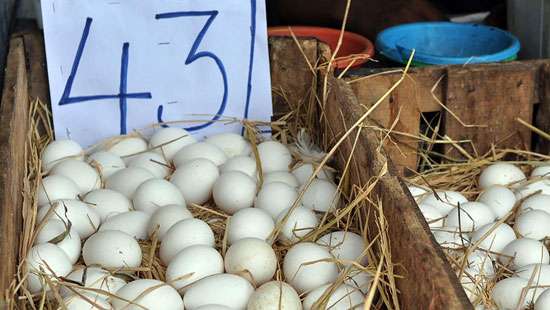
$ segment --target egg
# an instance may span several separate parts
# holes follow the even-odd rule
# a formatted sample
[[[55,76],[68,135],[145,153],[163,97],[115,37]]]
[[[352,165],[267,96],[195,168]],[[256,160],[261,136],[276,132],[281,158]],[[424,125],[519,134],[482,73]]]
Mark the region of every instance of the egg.
[[[302,305],[299,296],[292,286],[282,281],[272,281],[264,284],[255,290],[248,301],[247,310],[302,310]]]
[[[48,176],[42,179],[38,187],[37,192],[37,201],[39,206],[44,206],[61,199],[75,199],[79,196],[80,191],[78,187],[73,181],[66,177],[59,175],[51,175],[53,176]]]
[[[153,213],[149,221],[147,231],[149,236],[152,236],[153,232],[158,229],[157,239],[162,241],[163,238],[166,233],[173,225],[182,220],[188,219],[193,217],[192,213],[185,207],[180,205],[168,205],[159,208]]]
[[[60,277],[66,276],[71,271],[72,267],[70,260],[62,249],[55,245],[50,243],[41,243],[33,246],[28,253],[25,261],[26,267],[29,272],[27,278],[27,287],[32,294],[36,294],[44,290],[48,290],[50,289],[46,279],[43,277],[49,277],[49,280],[55,282],[53,275]]]
[[[154,177],[162,179],[166,177],[170,172],[170,167],[168,163],[161,154],[153,152],[146,152],[131,157],[128,161],[128,167],[137,168],[142,168],[150,172]]]
[[[140,137],[127,135],[129,136],[126,136],[117,137],[116,140],[110,141],[106,147],[105,150],[110,152],[122,158],[125,162],[133,155],[143,152],[147,150],[147,141],[146,141]]]
[[[268,241],[268,238],[271,234],[275,226],[274,220],[271,217],[266,211],[256,208],[245,208],[238,211],[230,217],[227,223],[227,241],[230,245],[241,239],[248,238],[255,238],[270,242],[271,240]]]
[[[490,186],[499,185],[505,186],[510,185],[516,185],[517,183],[526,179],[526,177],[522,170],[516,166],[512,164],[502,162],[492,164],[485,168],[481,173],[479,177],[479,184],[480,188],[485,189],[489,188]]]
[[[529,285],[527,280],[515,277],[511,277],[499,281],[495,285],[491,294],[492,299],[500,310],[510,310],[523,309],[525,308],[540,295],[541,291],[540,289],[528,289]]]
[[[132,204],[130,200],[125,196],[120,193],[113,190],[105,189],[99,189],[88,193],[84,198],[83,201],[100,216],[101,222],[103,222],[110,216],[121,213],[130,211],[132,208]]]
[[[520,211],[521,213],[534,210],[538,210],[548,212],[550,215],[550,195],[542,194],[536,194],[526,199],[521,203],[520,207]]]
[[[550,176],[550,165],[547,161],[547,164],[540,166],[537,167],[532,171],[530,176],[533,177],[546,177]]]
[[[341,271],[345,273],[344,283],[348,285],[356,288],[360,290],[364,294],[368,294],[369,290],[370,290],[373,277],[371,274],[360,269],[355,266],[348,266],[345,271]]]
[[[184,147],[174,155],[173,159],[174,163],[177,168],[189,161],[200,158],[207,159],[213,162],[217,166],[223,165],[227,161],[227,157],[223,151],[215,145],[203,142],[199,142],[197,143],[191,144]]]
[[[483,291],[484,293],[486,283],[485,278],[472,275],[467,273],[468,270],[465,271],[460,278],[460,283],[470,302],[475,303],[479,297],[477,296],[483,296]]]
[[[35,244],[48,243],[52,243],[56,245],[65,252],[71,263],[72,264],[76,263],[81,254],[81,241],[77,231],[72,227],[70,227],[60,220],[56,219],[49,219],[42,225],[36,236]]]
[[[531,282],[531,286],[543,286],[545,287],[550,286],[550,265],[546,264],[531,264],[524,267],[518,269],[516,275],[521,278],[528,280],[532,279]]]
[[[472,233],[471,238],[471,243],[474,244],[480,242],[478,246],[479,248],[496,253],[501,253],[508,244],[513,241],[517,239],[514,230],[508,224],[504,223],[499,225],[496,223],[490,223],[480,227]],[[498,225],[497,227],[493,229],[494,225]],[[488,232],[489,234],[484,238],[484,237]],[[493,232],[489,233],[490,229]]]
[[[300,293],[310,291],[323,285],[334,282],[338,276],[338,270],[337,266],[333,261],[333,257],[325,247],[309,242],[304,242],[293,245],[288,251],[284,258],[283,267],[283,271],[286,281],[290,284]]]
[[[550,195],[550,179],[546,178],[541,180],[529,182],[523,184],[515,190],[516,199],[519,200],[526,198],[534,194],[541,194]]]
[[[60,175],[68,178],[72,180],[77,185],[79,189],[79,193],[84,194],[93,190],[100,188],[101,184],[101,180],[99,175],[97,171],[88,164],[80,160],[74,159],[67,159],[55,165],[50,171],[50,175]]]
[[[469,254],[466,260],[466,270],[470,273],[476,275],[480,275],[484,277],[491,277],[495,275],[495,270],[493,266],[492,260],[489,253],[478,251],[476,251],[470,254]]]
[[[495,185],[488,188],[479,195],[478,201],[485,204],[489,206],[498,219],[500,219],[507,215],[513,208],[516,202],[515,194],[509,189],[503,186]]]
[[[292,157],[290,152],[288,148],[283,144],[279,142],[275,141],[266,141],[257,145],[258,154],[262,169],[262,173],[267,173],[277,171],[288,171],[290,165],[292,161]]]
[[[425,196],[429,195],[429,190],[419,186],[413,185],[408,185],[407,187],[409,191],[413,197],[417,202],[420,202]]]
[[[275,182],[274,183],[264,184],[258,193],[254,202],[254,206],[267,212],[275,220],[282,211],[291,207],[298,197],[298,193],[295,188],[285,183]]]
[[[150,179],[141,184],[135,191],[132,201],[135,209],[146,212],[150,214],[154,213],[159,207],[176,204],[177,205],[186,206],[186,202],[180,190],[172,183],[163,179]]]
[[[339,310],[362,309],[365,297],[358,289],[344,284],[333,288],[333,284],[327,284],[312,291],[304,298],[303,305],[304,310],[310,310],[322,308],[324,309]],[[328,298],[324,298],[324,296],[328,296]]]
[[[438,208],[427,203],[421,203],[417,204],[421,212],[429,226],[431,228],[443,227],[444,223],[445,215],[442,214]]]
[[[331,211],[338,206],[339,200],[339,193],[336,185],[329,181],[321,179],[314,179],[309,186],[305,191],[301,201],[302,205],[313,210],[321,212],[327,212]],[[304,190],[303,186],[300,190]]]
[[[238,171],[244,173],[249,176],[255,180],[257,177],[257,166],[256,161],[252,158],[248,156],[237,156],[227,160],[220,168],[222,174],[226,172],[233,171]]]
[[[195,159],[184,164],[178,167],[170,179],[170,182],[177,186],[188,204],[202,204],[209,200],[212,194],[212,190],[215,183],[219,176],[219,172],[217,166],[211,161],[207,159]]]
[[[137,187],[146,181],[155,177],[147,170],[142,168],[130,167],[121,170],[115,173],[108,178],[105,183],[105,187],[112,190],[117,191],[129,198],[130,200],[133,196]]]
[[[73,228],[77,231],[80,238],[85,239],[96,231],[100,224],[100,217],[93,209],[86,204],[78,200],[59,200],[51,206],[44,206],[39,209],[37,213],[37,221],[39,222],[48,216],[48,219],[58,219],[64,222],[68,225],[70,221]]]
[[[210,246],[202,245],[193,245],[181,250],[170,262],[166,270],[166,279],[168,283],[174,287],[183,295],[190,285],[199,280],[211,275],[223,273],[224,271],[224,261],[220,253],[215,249]]]
[[[139,267],[142,260],[142,254],[141,249],[137,241],[131,236],[121,231],[113,230],[106,230],[95,233],[86,240],[82,249],[82,256],[86,265],[97,265],[106,268],[123,268],[127,267],[132,268]]]
[[[252,178],[241,172],[235,171],[231,171],[223,174],[217,179],[212,190],[214,201],[217,207],[230,214],[233,214],[239,210],[250,207],[253,205],[256,194],[256,183]]]
[[[298,241],[312,231],[318,226],[319,222],[315,213],[316,212],[304,207],[300,206],[292,210],[288,208],[282,211],[277,218],[277,225],[280,225],[280,230],[279,239],[292,243]]]
[[[324,235],[317,240],[317,243],[328,248],[331,254],[338,259],[346,266],[348,266],[356,262],[363,265],[367,264],[366,254],[366,245],[363,237],[353,232],[345,231],[336,231]]]
[[[249,146],[248,143],[241,135],[233,133],[222,133],[208,136],[204,142],[214,145],[223,151],[228,158],[235,157],[241,155],[248,155]]]
[[[537,240],[541,240],[550,235],[550,227],[548,227],[548,223],[550,223],[550,214],[544,211],[538,210],[530,210],[532,211],[525,212],[519,215],[515,221],[514,228],[520,236],[528,238]]]
[[[178,252],[192,245],[205,245],[213,247],[215,243],[214,235],[212,230],[206,222],[198,219],[190,218],[192,219],[186,219],[179,222],[172,226],[165,234],[161,243],[159,254],[163,263],[169,264],[173,257],[175,257]]]
[[[254,238],[246,238],[237,241],[229,247],[225,255],[225,268],[226,272],[238,275],[248,280],[255,285],[260,285],[267,282],[273,278],[277,268],[277,257],[271,245],[262,240]]]
[[[126,281],[119,277],[113,275],[107,270],[97,267],[79,267],[66,276],[66,279],[72,281],[82,284],[82,287],[101,291],[95,291],[84,289],[79,289],[75,287],[70,287],[81,294],[85,293],[94,298],[98,296],[105,299],[110,299],[110,295],[115,295],[118,290],[126,284]],[[62,296],[69,296],[74,294],[72,291],[65,287],[61,289]]]
[[[97,169],[102,178],[106,178],[118,171],[126,168],[126,165],[122,159],[117,155],[110,152],[104,151],[99,151],[91,154],[88,158],[87,162],[93,167]]]
[[[491,208],[484,204],[479,202],[468,202],[461,205],[460,208],[455,208],[447,215],[446,222],[446,227],[460,227],[461,230],[469,232],[475,230],[480,227],[494,221],[496,217]]]
[[[69,158],[82,159],[83,151],[82,147],[76,142],[72,140],[55,140],[48,144],[44,149],[41,155],[42,171],[47,172],[56,164],[60,162],[65,159]]]
[[[145,212],[139,211],[130,211],[121,213],[114,215],[110,217],[100,226],[99,231],[114,230],[122,231],[135,238],[140,240],[144,240],[148,238],[147,228],[151,215]]]
[[[81,295],[72,295],[64,298],[62,302],[64,306],[63,309],[70,310],[99,310],[110,309],[112,308],[108,301],[101,297],[96,295],[94,296],[89,296],[92,294],[86,293],[81,293]]]
[[[292,173],[297,179],[300,185],[307,183],[309,179],[313,174],[317,166],[314,167],[312,163],[302,163],[297,165],[293,168]],[[334,172],[327,167],[322,167],[318,174],[316,176],[317,178],[326,180],[334,183]]]
[[[234,310],[231,308],[226,306],[213,304],[209,304],[207,305],[201,306],[195,309],[198,310]]]
[[[463,248],[468,246],[470,242],[468,235],[466,233],[462,232],[457,228],[453,227],[444,227],[440,229],[432,231],[434,237],[436,241],[441,247],[449,249],[456,249]]]
[[[234,309],[246,309],[248,301],[254,290],[253,286],[249,282],[243,278],[232,274],[217,274],[202,279],[194,283],[186,292],[184,296],[184,303],[185,309],[194,310],[202,306],[213,304],[225,306]]]
[[[291,173],[287,171],[275,171],[263,175],[263,183],[264,187],[267,184],[278,182],[284,183],[294,188],[296,188],[300,185],[298,182],[297,178]]]
[[[442,213],[440,214],[446,215],[458,206],[458,204],[463,204],[469,201],[464,196],[457,192],[453,191],[440,191],[427,195],[422,201],[422,203],[431,205],[437,208]]]
[[[113,299],[112,304],[115,310],[123,309],[128,310],[157,309],[160,307],[164,310],[181,310],[184,308],[182,299],[175,289],[162,281],[150,279],[138,279],[127,284],[117,291],[117,296],[121,298]],[[126,301],[132,301],[130,303]]]
[[[534,310],[543,310],[550,309],[550,290],[546,289],[536,300],[535,304],[534,305]]]
[[[510,265],[510,269],[515,270],[530,264],[541,263],[548,264],[550,260],[549,253],[544,244],[536,240],[525,238],[521,238],[511,242],[504,248],[502,252],[505,256],[499,256],[499,261],[506,265]]]
[[[195,143],[196,139],[188,132],[184,129],[176,127],[167,127],[163,128],[160,128],[154,132],[149,141],[149,147],[155,152],[162,155],[169,161],[171,161],[177,152],[186,146]]]

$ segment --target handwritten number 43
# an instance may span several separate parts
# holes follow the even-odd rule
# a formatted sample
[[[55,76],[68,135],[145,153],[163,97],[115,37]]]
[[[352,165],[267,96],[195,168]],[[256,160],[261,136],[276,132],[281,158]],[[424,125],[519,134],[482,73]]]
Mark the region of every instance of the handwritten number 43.
[[[122,46],[120,76],[119,91],[115,94],[111,94],[80,96],[71,97],[71,92],[81,59],[83,55],[93,20],[91,18],[87,18],[81,38],[75,56],[69,77],[67,79],[66,83],[59,105],[65,105],[89,101],[94,101],[112,99],[118,99],[119,104],[120,128],[120,134],[127,134],[127,103],[128,99],[151,99],[153,95],[149,92],[127,93],[127,82],[130,44],[126,41]],[[209,58],[213,60],[217,66],[223,79],[224,90],[222,100],[218,110],[211,120],[205,123],[187,128],[190,132],[207,127],[211,125],[220,118],[224,111],[227,103],[228,89],[228,81],[226,71],[223,62],[214,53],[203,51],[198,51],[201,42],[218,13],[218,11],[193,11],[189,12],[175,12],[158,14],[154,17],[158,20],[182,17],[209,17],[201,30],[198,34],[184,63],[188,65],[201,58]],[[163,106],[161,104],[157,110],[157,120],[162,123]]]

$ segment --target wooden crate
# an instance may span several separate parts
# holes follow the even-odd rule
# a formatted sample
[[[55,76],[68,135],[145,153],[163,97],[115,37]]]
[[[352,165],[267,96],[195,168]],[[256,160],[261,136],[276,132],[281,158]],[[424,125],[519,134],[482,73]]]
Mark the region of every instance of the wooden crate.
[[[390,239],[392,260],[401,276],[397,281],[400,297],[401,309],[473,309],[430,232],[413,199],[397,176],[393,165],[378,147],[378,140],[375,133],[366,128],[359,133],[357,146],[353,148],[356,133],[345,139],[336,155],[335,165],[340,168],[344,167],[350,153],[354,150],[354,157],[350,164],[352,172],[349,180],[354,184],[365,184],[373,177],[382,175],[374,189],[375,199],[381,200],[388,225],[388,234]],[[12,281],[20,255],[18,248],[22,217],[20,210],[24,164],[21,160],[28,121],[26,117],[30,99],[39,98],[45,102],[49,100],[44,64],[44,54],[41,35],[34,31],[14,36],[11,41],[9,63],[1,113],[4,126],[0,130],[0,154],[1,158],[0,191],[2,206],[0,213],[0,243],[3,262],[0,274],[0,291],[4,293]],[[305,60],[303,54],[313,63],[327,50],[315,40],[301,41],[299,49],[292,39],[282,39],[270,40],[270,53],[275,111],[284,111],[287,104],[300,104],[308,100],[311,89],[319,89],[324,79],[322,75],[313,74]],[[337,141],[358,118],[362,109],[351,89],[344,81],[328,76],[328,98],[319,117],[319,131],[315,133],[316,138]],[[377,229],[373,223],[370,231],[375,234]],[[327,122],[332,125],[330,131]]]
[[[493,144],[504,147],[536,148],[540,152],[546,153],[550,151],[548,141],[541,141],[532,146],[532,131],[517,121],[517,117],[535,125],[546,132],[550,132],[550,60],[539,60],[496,64],[487,64],[460,66],[436,66],[413,69],[404,81],[372,115],[372,120],[383,127],[415,136],[419,134],[421,118],[424,113],[441,112],[443,128],[440,132],[441,136],[447,135],[454,140],[472,140],[461,144],[467,151],[474,152],[483,154],[490,150]],[[368,72],[371,76],[350,75],[347,79],[363,109],[367,109],[401,77],[401,73],[389,71],[385,73],[381,70]],[[409,169],[415,171],[419,160],[417,153],[419,145],[418,140],[404,135],[392,135],[394,143],[387,141],[384,146],[401,174],[405,174]],[[448,143],[443,149],[444,154],[449,154],[454,148]],[[536,120],[534,110],[538,111]],[[468,126],[479,125],[486,127]]]

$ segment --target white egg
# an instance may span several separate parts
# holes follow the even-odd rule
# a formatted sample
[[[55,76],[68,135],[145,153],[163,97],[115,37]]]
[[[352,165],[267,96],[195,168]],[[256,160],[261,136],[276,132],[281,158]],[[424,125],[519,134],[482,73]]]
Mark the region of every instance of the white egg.
[[[212,230],[206,222],[198,219],[190,218],[192,219],[186,219],[179,222],[172,226],[165,234],[161,243],[159,254],[163,263],[169,264],[173,257],[175,257],[178,252],[192,245],[205,245],[213,247],[215,243],[214,235]]]
[[[130,211],[132,208],[132,203],[127,197],[120,193],[113,190],[105,189],[99,189],[89,193],[84,197],[83,201],[89,205],[100,217],[102,223],[110,216],[121,213]]]
[[[59,219],[67,224],[70,222],[73,228],[77,231],[80,238],[85,239],[96,231],[100,224],[100,217],[90,206],[78,200],[59,200],[51,206],[44,206],[39,209],[37,213],[37,221],[39,222],[48,216],[48,219]]]
[[[464,196],[457,192],[453,191],[439,191],[435,193],[431,193],[425,197],[422,201],[422,203],[429,204],[439,209],[439,210],[443,215],[447,215],[450,211],[456,208],[459,204],[461,205],[469,201]]]
[[[29,271],[27,278],[27,287],[31,293],[35,294],[44,290],[49,290],[50,288],[45,277],[49,278],[49,281],[55,282],[56,281],[53,275],[60,277],[66,276],[71,271],[72,267],[70,260],[62,249],[55,245],[50,243],[42,243],[32,247],[27,255],[25,262],[27,270]]]
[[[271,234],[275,226],[274,221],[266,211],[256,208],[245,208],[238,211],[230,217],[227,223],[227,241],[230,245],[241,239],[248,238],[257,238],[266,241]]]
[[[514,185],[521,181],[525,180],[526,177],[522,170],[516,166],[512,164],[502,162],[498,163],[492,164],[485,168],[481,173],[479,177],[479,184],[480,188],[485,189],[489,188],[490,186],[499,185],[505,186],[510,185]]]
[[[207,305],[201,306],[195,309],[198,310],[234,310],[231,308],[223,305],[209,304]]]
[[[155,177],[148,170],[141,168],[137,168],[126,168],[119,171],[115,173],[108,178],[105,183],[105,187],[119,192],[127,197],[131,199],[133,196],[137,187],[146,181]]]
[[[508,224],[504,223],[499,225],[496,223],[489,223],[479,228],[472,233],[471,238],[471,243],[474,244],[480,241],[478,247],[485,250],[495,253],[501,253],[508,244],[513,241],[517,239],[514,230]],[[493,229],[494,225],[498,225],[498,226]],[[488,233],[489,233],[485,238],[483,237]],[[490,234],[489,232],[489,231],[493,230]]]
[[[550,235],[550,228],[548,225],[550,222],[550,214],[544,211],[538,210],[533,210],[522,213],[518,216],[514,224],[514,228],[518,233],[522,237],[524,237],[537,240],[541,240]]]
[[[249,176],[255,180],[257,177],[257,168],[256,161],[252,158],[248,156],[237,156],[227,160],[221,167],[220,165],[220,170],[222,174],[231,171],[238,171],[244,173]]]
[[[204,245],[193,245],[195,246],[190,246],[178,252],[176,256],[170,261],[166,270],[166,281],[175,288],[183,295],[190,285],[199,280],[215,274],[219,274],[224,272],[224,261],[220,253],[215,249],[210,246]]]
[[[307,294],[303,302],[304,310],[310,310],[323,308],[324,309],[339,310],[362,309],[365,297],[357,288],[343,284],[333,289],[333,284],[328,284],[315,289]],[[323,299],[321,299],[325,296],[329,297]],[[322,302],[326,300],[326,303]]]
[[[536,300],[535,304],[534,305],[534,310],[545,310],[550,309],[550,290],[546,289]]]
[[[55,165],[50,171],[50,175],[60,175],[68,178],[72,180],[78,186],[80,194],[84,194],[93,190],[100,188],[101,184],[101,179],[97,171],[88,164],[80,160],[74,159],[67,159]]]
[[[65,159],[70,158],[83,159],[83,150],[81,146],[76,142],[72,140],[56,140],[48,144],[41,155],[42,171],[47,172],[56,164],[60,162]]]
[[[502,251],[503,256],[499,256],[499,261],[504,264],[510,266],[510,269],[515,270],[530,264],[541,263],[548,264],[550,260],[549,253],[544,244],[536,240],[525,238],[520,238],[509,243]]]
[[[478,196],[478,201],[485,204],[489,206],[498,219],[500,219],[507,215],[513,208],[516,202],[515,194],[509,189],[503,186],[495,185],[488,188]]]
[[[204,142],[214,145],[222,150],[228,158],[230,158],[241,155],[248,155],[247,151],[249,147],[248,143],[241,135],[233,133],[222,133],[218,134],[212,135],[206,138]]]
[[[283,271],[286,281],[290,284],[300,293],[310,291],[322,285],[334,282],[338,276],[338,270],[337,266],[333,261],[333,257],[325,247],[309,242],[303,242],[295,245],[290,248],[284,258],[283,267]]]
[[[49,219],[41,227],[36,236],[35,244],[48,243],[52,243],[56,245],[65,252],[72,264],[76,263],[81,254],[81,239],[76,230],[72,226],[71,228],[62,221],[57,219]]]
[[[78,187],[73,181],[66,177],[59,175],[48,176],[42,179],[39,185],[37,192],[37,201],[39,206],[43,206],[48,205],[53,202],[62,199],[76,199],[80,192]]]
[[[296,188],[300,185],[298,182],[297,178],[291,173],[287,171],[275,171],[263,175],[263,183],[264,187],[267,184],[278,182],[284,183],[294,188]]]
[[[185,207],[180,205],[168,205],[159,208],[153,213],[149,221],[147,231],[149,236],[152,236],[153,232],[158,228],[158,232],[157,236],[158,240],[162,240],[167,231],[174,225],[178,222],[182,220],[188,219],[193,217],[192,213]]]
[[[256,194],[256,184],[253,178],[241,172],[235,171],[231,171],[221,175],[216,181],[213,188],[213,197],[217,207],[230,214],[233,214],[239,210],[250,207],[253,205]]]
[[[197,143],[191,144],[184,147],[174,155],[173,159],[174,163],[177,168],[190,161],[196,159],[200,158],[207,159],[211,161],[217,166],[223,165],[227,161],[227,157],[223,151],[215,145],[203,142],[199,142]]]
[[[262,285],[254,291],[248,302],[247,310],[302,310],[302,306],[299,295],[297,293],[289,284],[281,281],[272,281]]]
[[[188,132],[184,129],[175,127],[167,127],[165,128],[161,128],[155,131],[151,137],[149,141],[149,146],[153,151],[163,155],[167,160],[171,161],[177,152],[186,146],[195,143],[196,139]]]
[[[272,218],[276,219],[281,212],[291,207],[298,197],[298,193],[295,188],[287,184],[279,182],[264,184],[258,193],[254,203],[255,207],[263,210],[270,214]]]
[[[467,259],[466,266],[465,266],[469,273],[473,273],[475,276],[480,275],[484,277],[492,277],[495,273],[495,269],[494,269],[491,257],[487,252],[476,251],[468,255]]]
[[[184,164],[177,168],[173,175],[171,176],[170,181],[179,188],[187,203],[202,204],[209,200],[212,194],[212,190],[215,183],[219,176],[219,172],[217,166],[211,161],[207,159],[195,159]]]
[[[361,270],[354,266],[350,266],[352,267],[347,267],[343,272],[347,273],[344,279],[344,283],[353,287],[357,288],[364,294],[368,294],[371,287],[372,279],[373,281],[373,276],[367,272]],[[346,270],[349,269],[349,271]]]
[[[417,204],[421,212],[429,226],[431,228],[443,227],[444,225],[444,221],[445,217],[438,208],[434,206],[427,203],[421,203]]]
[[[521,203],[520,210],[521,213],[529,211],[536,210],[544,211],[550,214],[550,195],[542,194],[536,194],[526,199]]]
[[[528,280],[515,277],[511,277],[502,280],[496,283],[491,294],[492,299],[500,310],[510,310],[523,309],[527,307],[529,303],[533,302],[540,293],[542,293],[540,289],[529,289]],[[523,296],[523,301],[520,303]]]
[[[476,276],[476,275],[469,274],[467,268],[460,278],[460,283],[470,302],[475,303],[479,297],[477,296],[482,296],[486,283],[485,278]]]
[[[531,286],[550,286],[550,265],[546,264],[531,264],[524,267],[518,269],[516,275],[521,278],[528,280],[532,279],[531,282]]]
[[[150,179],[140,185],[136,190],[133,197],[133,204],[135,209],[143,211],[152,214],[160,207],[174,204],[183,206],[187,206],[185,200],[180,190],[172,183],[163,179]]]
[[[541,180],[529,182],[524,184],[520,187],[515,190],[516,199],[519,200],[526,198],[531,195],[536,194],[541,194],[550,195],[550,178],[546,178]]]
[[[147,150],[147,142],[143,139],[139,137],[133,136],[122,136],[116,138],[116,141],[109,142],[105,149],[105,150],[117,155],[122,158],[125,162],[133,155],[143,152]]]
[[[312,163],[303,163],[299,164],[293,168],[292,173],[297,179],[300,185],[305,184],[313,174],[317,166],[314,167]],[[322,167],[318,174],[316,176],[317,178],[322,179],[329,181],[334,182],[334,172],[330,169],[326,167]]]
[[[447,215],[446,222],[446,227],[460,227],[461,230],[469,232],[477,229],[482,226],[493,222],[496,217],[491,208],[483,203],[477,202],[466,202],[468,203],[461,204],[460,208],[455,208]]]
[[[533,177],[546,177],[550,176],[550,165],[548,162],[547,164],[540,166],[537,167],[532,171],[530,176]]]
[[[269,244],[262,240],[254,238],[246,238],[238,241],[229,247],[225,255],[225,268],[226,272],[238,275],[250,281],[255,285],[260,285],[269,281],[273,278],[277,268],[277,258],[275,252]]]
[[[461,232],[458,228],[454,227],[443,227],[443,228],[432,231],[435,239],[441,247],[449,249],[456,249],[463,248],[468,246],[470,242],[468,235],[464,232]]]
[[[88,158],[88,163],[93,167],[97,169],[99,173],[103,178],[107,178],[116,172],[122,169],[126,168],[126,165],[122,159],[117,155],[110,152],[104,151],[99,151],[91,154]]]
[[[290,152],[288,148],[283,144],[276,141],[266,141],[257,145],[257,148],[262,169],[262,173],[267,173],[277,171],[288,171],[290,165],[292,161],[292,157]]]
[[[138,279],[127,284],[117,291],[117,296],[121,298],[113,299],[112,304],[115,310],[136,310],[151,309],[176,310],[181,310],[184,308],[182,299],[175,289],[162,281],[150,279]],[[131,301],[132,303],[126,302]]]
[[[113,230],[108,230],[95,233],[86,240],[82,249],[82,255],[86,265],[97,265],[106,268],[123,268],[127,267],[134,268],[140,266],[142,259],[142,254],[141,249],[137,241],[131,236],[121,231]]]
[[[110,217],[100,226],[99,231],[114,230],[121,231],[137,239],[142,240],[148,239],[147,229],[148,225],[151,215],[145,212],[141,211],[130,211],[121,213],[114,215]]]
[[[98,296],[106,299],[110,299],[110,295],[114,295],[122,287],[126,284],[126,281],[119,277],[113,275],[108,271],[98,267],[80,267],[77,269],[73,270],[70,274],[66,276],[66,279],[76,282],[81,283],[83,288],[90,288],[100,290],[95,292],[89,290],[72,287],[72,289],[76,290],[80,293],[85,293],[94,298]],[[71,290],[64,288],[61,290],[62,296],[69,296],[74,294]]]
[[[157,178],[164,178],[169,175],[170,171],[170,167],[168,163],[161,154],[153,152],[146,152],[131,157],[128,161],[128,167],[137,168],[142,168],[148,171]]]
[[[323,212],[327,212],[331,211],[338,206],[340,196],[336,185],[329,181],[321,179],[314,179],[306,190],[302,198],[301,203],[306,207],[316,211]],[[300,190],[304,189],[303,185]]]
[[[317,243],[327,247],[333,256],[341,261],[345,266],[349,266],[354,262],[364,265],[367,263],[366,254],[366,245],[363,237],[353,232],[345,231],[336,231],[324,235],[317,240]]]
[[[429,189],[426,189],[422,187],[414,185],[408,185],[407,187],[409,191],[413,197],[417,202],[420,202],[425,196],[429,195],[430,192]]]
[[[254,290],[253,286],[248,281],[241,277],[231,274],[217,274],[202,279],[194,283],[186,292],[184,299],[184,303],[185,309],[194,310],[202,306],[213,304],[226,306],[232,309],[246,309],[248,301]]]
[[[283,210],[279,215],[277,219],[277,225],[280,225],[280,230],[279,239],[288,242],[293,243],[299,240],[315,229],[318,225],[319,221],[314,211],[311,210],[302,206],[298,206],[291,211],[292,207]],[[290,215],[286,215],[289,213],[290,211]]]
[[[82,292],[81,295],[72,295],[64,298],[62,302],[64,306],[63,309],[70,310],[99,310],[110,309],[112,308],[108,301],[101,297],[96,295],[94,296],[91,294],[86,292]]]

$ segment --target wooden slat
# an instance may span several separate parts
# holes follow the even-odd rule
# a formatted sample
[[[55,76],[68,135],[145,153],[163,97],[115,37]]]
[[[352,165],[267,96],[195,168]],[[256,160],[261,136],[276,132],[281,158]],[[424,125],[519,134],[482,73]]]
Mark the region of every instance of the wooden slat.
[[[542,82],[541,89],[541,98],[536,117],[535,122],[536,126],[547,133],[550,133],[550,64],[546,64],[541,67],[540,78]],[[550,141],[540,137],[537,147],[537,151],[543,154],[550,154]]]

